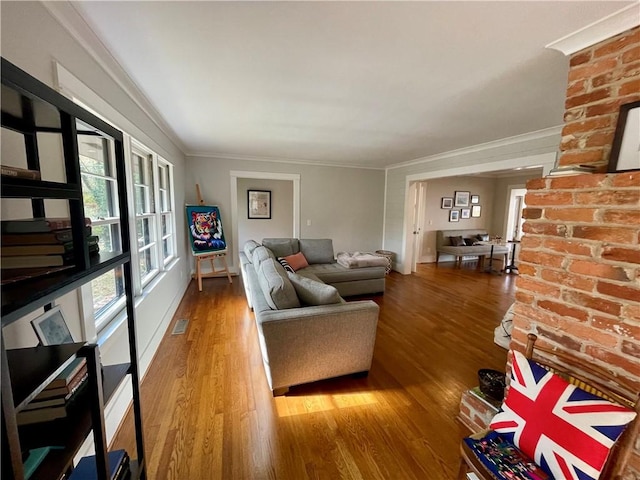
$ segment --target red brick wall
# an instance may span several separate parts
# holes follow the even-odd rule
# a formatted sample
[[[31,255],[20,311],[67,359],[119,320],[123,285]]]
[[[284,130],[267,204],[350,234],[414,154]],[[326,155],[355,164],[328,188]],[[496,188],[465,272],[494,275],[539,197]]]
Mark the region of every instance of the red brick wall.
[[[591,174],[563,177],[549,177],[530,181],[527,187],[524,233],[521,248],[512,346],[522,349],[529,331],[537,332],[547,345],[570,352],[581,361],[597,363],[632,381],[640,389],[640,171],[614,174]],[[572,55],[570,64],[560,165],[593,164],[606,171],[620,105],[640,99],[640,27]],[[625,473],[624,479],[640,479],[640,440],[636,440],[636,450]]]

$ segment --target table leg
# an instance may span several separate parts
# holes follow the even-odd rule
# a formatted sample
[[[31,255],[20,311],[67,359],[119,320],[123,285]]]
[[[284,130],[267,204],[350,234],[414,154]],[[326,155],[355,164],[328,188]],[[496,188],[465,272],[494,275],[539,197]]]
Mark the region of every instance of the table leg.
[[[490,254],[488,267],[486,268],[485,273],[496,274],[501,274],[501,273],[495,270],[493,270],[493,260],[494,248],[494,244],[491,244]]]

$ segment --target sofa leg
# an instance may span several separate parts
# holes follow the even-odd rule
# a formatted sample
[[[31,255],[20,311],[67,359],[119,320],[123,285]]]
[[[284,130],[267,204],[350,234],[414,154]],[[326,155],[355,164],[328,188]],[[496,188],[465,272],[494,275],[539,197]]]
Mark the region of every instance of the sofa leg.
[[[282,396],[289,392],[289,387],[281,387],[283,388],[279,388],[275,389],[272,391],[273,397]]]
[[[440,254],[438,251],[436,254],[436,261],[435,263],[437,268],[438,265]]]

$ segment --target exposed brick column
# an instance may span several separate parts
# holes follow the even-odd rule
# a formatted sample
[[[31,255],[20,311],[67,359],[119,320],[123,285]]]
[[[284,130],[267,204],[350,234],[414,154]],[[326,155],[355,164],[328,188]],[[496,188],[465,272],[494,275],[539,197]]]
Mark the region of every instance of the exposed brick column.
[[[548,346],[569,352],[580,362],[593,362],[631,380],[640,392],[640,171],[614,174],[591,174],[563,177],[550,177],[529,181],[527,188],[524,233],[521,245],[512,347],[523,349],[527,332],[535,331]],[[560,165],[593,164],[603,173],[608,163],[620,105],[640,99],[640,28],[636,28],[575,54],[571,57]],[[636,440],[635,449],[623,479],[640,479],[640,440]]]

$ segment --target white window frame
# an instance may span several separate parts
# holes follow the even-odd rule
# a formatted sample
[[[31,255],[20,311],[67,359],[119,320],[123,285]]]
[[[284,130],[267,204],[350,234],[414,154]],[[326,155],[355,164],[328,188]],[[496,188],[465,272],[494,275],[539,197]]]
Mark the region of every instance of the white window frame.
[[[175,214],[173,165],[160,156],[157,156],[157,169],[158,173],[156,185],[157,192],[156,197],[156,209],[159,215],[158,227],[159,251],[161,262],[165,268],[176,256],[176,235]],[[168,190],[167,195],[167,202],[168,210],[162,210],[161,193],[162,190]],[[163,189],[160,188],[161,169],[166,169],[166,174],[167,188]],[[168,216],[168,233],[163,235],[162,228],[162,220],[164,216]],[[166,240],[169,245],[170,253],[165,258],[164,251],[164,243]]]

